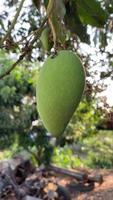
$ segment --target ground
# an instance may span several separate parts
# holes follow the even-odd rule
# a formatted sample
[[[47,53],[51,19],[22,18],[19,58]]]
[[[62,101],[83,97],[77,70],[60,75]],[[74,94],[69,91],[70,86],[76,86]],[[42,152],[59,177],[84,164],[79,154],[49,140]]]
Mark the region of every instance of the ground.
[[[99,173],[103,175],[103,183],[100,185],[96,183],[94,189],[89,192],[81,192],[75,191],[77,190],[73,188],[71,191],[71,194],[72,200],[113,200],[113,170],[105,170],[101,169],[93,170],[90,169],[89,171],[88,169],[89,173],[97,173],[97,174]],[[66,179],[62,179],[61,182],[62,185],[66,185],[67,184],[67,180]]]
[[[102,174],[103,178],[103,182],[101,184],[97,183],[88,185],[85,182],[85,188],[81,181],[77,181],[73,178],[69,176],[65,176],[60,173],[56,172],[51,169],[47,170],[43,170],[38,168],[34,168],[30,162],[31,161],[26,161],[22,160],[18,162],[12,162],[11,160],[11,165],[13,165],[13,169],[9,168],[9,163],[5,162],[5,163],[0,162],[0,200],[55,200],[113,200],[113,170],[104,169],[95,169],[97,170],[89,169],[78,169],[70,170],[75,173],[76,171],[88,173],[89,176],[95,177],[99,174]],[[10,185],[11,187],[7,186]]]

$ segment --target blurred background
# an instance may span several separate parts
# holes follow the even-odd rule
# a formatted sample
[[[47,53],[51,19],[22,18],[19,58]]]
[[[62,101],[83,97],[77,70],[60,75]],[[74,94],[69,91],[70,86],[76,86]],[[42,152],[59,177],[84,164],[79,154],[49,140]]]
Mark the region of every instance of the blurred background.
[[[49,162],[51,157],[51,162],[65,168],[83,167],[100,168],[113,168],[113,79],[113,0],[65,0],[57,1],[53,10],[51,21],[53,25],[56,36],[56,41],[54,39],[51,24],[47,21],[42,28],[40,28],[47,11],[48,0],[25,0],[21,1],[13,0],[0,0],[0,77],[5,74],[3,78],[0,78],[0,160],[9,159],[18,154],[32,159],[33,163],[38,165],[44,162]],[[44,127],[36,108],[35,88],[40,70],[44,61],[54,50],[53,45],[56,42],[56,50],[67,49],[71,50],[79,55],[84,65],[86,73],[86,87],[80,104],[73,116],[64,133],[58,146],[53,149],[54,140]],[[22,61],[17,63],[16,67],[7,75],[7,72],[18,59],[25,51],[25,55]],[[35,38],[31,49],[27,49],[34,39]],[[36,39],[37,29],[40,33]]]

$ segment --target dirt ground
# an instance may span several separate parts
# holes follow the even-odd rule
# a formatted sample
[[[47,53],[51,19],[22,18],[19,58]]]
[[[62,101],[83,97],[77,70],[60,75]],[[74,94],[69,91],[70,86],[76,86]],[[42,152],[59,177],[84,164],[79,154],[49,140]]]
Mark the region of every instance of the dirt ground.
[[[37,171],[38,169],[37,168],[33,168],[30,162],[28,161],[22,161],[20,164],[16,163],[16,167],[12,170],[2,163],[0,165],[0,189],[3,188],[0,192],[4,192],[0,199],[1,200],[16,200],[20,199],[29,200],[113,200],[113,168],[112,170],[104,169],[106,170],[100,169],[93,170],[91,169],[76,169],[70,171],[75,173],[74,174],[79,171],[80,173],[84,172],[88,174],[88,177],[97,177],[101,174],[103,178],[103,182],[101,184],[96,182],[96,183],[91,181],[93,179],[86,179],[90,181],[90,182],[86,182],[78,181],[74,178],[69,176],[65,176],[58,172],[50,170],[51,171]],[[20,192],[24,194],[25,198],[19,198]],[[7,183],[12,186],[13,187],[7,188],[7,187]],[[57,197],[55,197],[56,193],[57,190]],[[63,195],[63,198],[59,195]],[[3,185],[3,181],[4,183],[4,188]],[[8,188],[8,193],[7,191]]]
[[[87,192],[78,192],[75,187],[71,188],[72,189],[68,188],[70,191],[72,200],[113,200],[113,170],[103,170],[100,169],[96,170],[89,170],[91,173],[96,174],[102,174],[103,176],[103,183],[101,184],[95,183],[94,187],[91,191]],[[69,180],[66,180],[66,178],[60,180],[60,184],[64,185],[64,186],[68,184]],[[71,180],[72,182],[72,179]]]

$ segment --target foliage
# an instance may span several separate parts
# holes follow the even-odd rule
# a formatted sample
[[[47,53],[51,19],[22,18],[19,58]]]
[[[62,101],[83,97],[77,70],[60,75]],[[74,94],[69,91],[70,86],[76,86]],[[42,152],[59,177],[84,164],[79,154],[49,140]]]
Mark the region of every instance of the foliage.
[[[0,150],[9,147],[10,149],[15,141],[19,150],[23,147],[28,150],[35,148],[39,150],[34,154],[38,156],[38,163],[50,161],[52,151],[52,147],[49,143],[49,139],[44,128],[37,125],[33,127],[33,121],[38,120],[38,114],[36,110],[34,80],[35,82],[37,68],[34,66],[37,65],[37,60],[43,61],[47,55],[60,50],[61,49],[69,49],[79,54],[85,67],[86,75],[86,89],[81,103],[78,109],[70,123],[62,139],[61,144],[63,147],[68,141],[68,144],[76,141],[82,143],[85,148],[89,146],[88,152],[89,152],[87,161],[82,160],[82,162],[90,166],[112,166],[112,158],[106,143],[104,146],[100,140],[97,144],[93,135],[97,133],[96,126],[103,117],[103,111],[98,108],[96,94],[103,90],[103,80],[113,79],[112,71],[113,65],[113,55],[109,45],[112,41],[113,25],[113,1],[87,0],[63,0],[59,1],[55,0],[51,10],[50,0],[34,0],[25,4],[24,5],[19,16],[17,16],[17,20],[12,20],[12,16],[11,13],[17,13],[20,1],[6,0],[8,1],[4,1],[3,12],[1,9],[0,20],[0,47],[3,51],[0,51],[0,76],[5,73],[7,74],[7,70],[13,65],[16,59],[18,61],[12,69],[15,69],[9,75],[0,80]],[[53,160],[57,163],[61,162],[61,165],[65,167],[75,165],[75,161],[80,166],[80,159],[73,157],[71,150],[66,147],[63,149],[55,149]],[[92,146],[100,151],[94,154],[90,150]],[[24,62],[19,65],[20,61],[25,58]],[[67,159],[67,155],[73,159],[71,160]],[[107,152],[109,152],[109,156],[107,158]],[[91,54],[93,46],[93,55]],[[104,147],[104,151],[100,150]]]
[[[65,129],[64,137],[64,141],[62,141],[62,145],[66,143],[69,143],[75,141],[80,141],[84,138],[95,135],[98,132],[97,127],[100,122],[100,119],[102,122],[103,116],[103,111],[98,109],[96,106],[96,99],[94,99],[91,101],[87,101],[87,99],[84,94],[84,96],[78,108],[74,114],[66,130]]]
[[[64,146],[64,148],[56,148],[54,149],[54,153],[52,158],[52,162],[56,164],[57,166],[67,168],[72,168],[76,167],[81,166],[83,165],[81,161],[77,156],[73,155],[73,153],[71,149],[67,146]]]
[[[106,10],[103,9],[100,4],[99,1],[91,0],[93,1],[87,0],[81,0],[76,2],[77,6],[77,9],[78,15],[82,23],[87,24],[89,24],[93,26],[99,27],[103,27],[106,21],[108,16]]]
[[[102,30],[98,29],[99,33],[106,31],[109,32],[109,26],[108,19],[112,20],[110,15],[113,11],[112,0],[102,2],[98,0],[93,0],[90,2],[89,0],[77,1],[73,0],[69,1],[70,0],[65,0],[57,1],[55,0],[53,4],[53,8],[48,20],[45,26],[45,30],[49,29],[49,33],[43,37],[43,41],[38,38],[35,44],[36,49],[40,50],[44,47],[43,44],[45,39],[48,47],[48,41],[55,43],[58,48],[62,48],[62,44],[66,48],[70,48],[70,46],[74,47],[74,44],[70,41],[75,38],[75,34],[82,42],[90,43],[90,37],[87,31],[87,25],[91,25],[93,27],[102,28]],[[38,1],[34,0],[26,5],[26,9],[23,9],[19,22],[15,22],[19,25],[13,33],[9,35],[7,42],[6,49],[11,51],[15,51],[22,46],[16,42],[17,36],[22,40],[22,45],[24,45],[24,39],[26,42],[26,34],[32,38],[32,33],[40,27],[41,21],[45,14],[42,10],[46,10],[47,14],[52,6],[49,0],[42,1],[42,0]],[[6,18],[10,17],[9,12],[8,14],[8,9],[16,9],[16,6],[20,3],[8,0],[7,2],[4,2],[6,10],[0,17],[0,25],[2,30],[1,32],[1,36],[5,35],[7,30],[5,22]],[[10,20],[6,23],[10,26]],[[39,54],[42,55],[42,52],[38,51]],[[52,45],[48,50],[52,49]],[[29,51],[29,59],[31,58]],[[45,46],[45,50],[47,50],[46,48]],[[24,26],[20,25],[23,24]]]
[[[23,63],[23,65],[22,66],[18,66],[15,70],[13,70],[11,74],[0,81],[0,141],[1,145],[0,146],[0,150],[7,149],[7,147],[12,150],[12,153],[16,153],[16,151],[20,151],[24,148],[25,149],[32,154],[33,154],[33,152],[29,150],[33,148],[31,147],[36,147],[35,159],[37,160],[38,164],[44,163],[48,163],[51,158],[52,151],[52,147],[49,143],[49,138],[46,134],[46,130],[39,124],[38,126],[38,122],[33,127],[32,122],[38,120],[38,114],[36,109],[35,96],[35,78],[38,68],[31,68],[31,63]],[[6,67],[10,65],[12,61],[9,59],[7,54],[5,54],[1,51],[0,63],[1,65],[5,65]]]
[[[35,101],[33,101],[33,99],[35,95],[35,90],[33,86],[32,77],[32,73],[29,67],[29,70],[28,67],[28,62],[26,67],[26,64],[23,64],[23,66],[19,66],[13,71],[12,71],[11,75],[4,78],[4,79],[0,80],[0,137],[1,143],[0,148],[7,147],[7,145],[11,145],[13,142],[14,136],[17,133],[21,135],[25,134],[29,131],[33,119],[36,119],[37,115],[36,109],[35,106]],[[9,59],[7,54],[3,54],[3,52],[0,52],[1,53],[0,58],[0,65],[6,67],[10,65],[12,61]],[[9,139],[10,136],[10,141]]]
[[[65,145],[64,147],[60,147],[54,148],[54,150],[53,155],[48,154],[49,159],[52,155],[52,163],[60,167],[67,168],[85,167],[98,168],[112,168],[113,166],[113,159],[112,155],[113,149],[113,132],[107,131],[99,131],[96,135],[92,136],[89,136],[85,138],[79,142],[76,142],[70,145]],[[0,152],[0,160],[5,158],[10,159],[14,154],[18,153],[24,157],[28,157],[32,160],[35,165],[37,165],[36,157],[38,152],[36,146],[32,147],[31,150],[27,156],[27,151],[24,151],[24,147],[19,147],[18,145],[18,141],[15,141],[15,144],[10,148],[9,148],[2,152]],[[45,156],[44,158],[42,153],[42,158],[41,162],[45,162]],[[50,152],[52,153],[51,149],[50,147]]]
[[[87,136],[87,137],[78,142],[76,142],[68,146],[66,145],[65,144],[64,148],[57,148],[55,149],[52,161],[54,163],[61,167],[68,168],[82,167],[101,168],[112,168],[113,166],[113,159],[112,155],[113,149],[113,132],[107,131],[100,131],[95,135]]]
[[[87,154],[86,159],[84,162],[84,164],[88,165],[90,167],[110,168],[112,168],[113,166],[113,159],[112,155],[113,149],[113,132],[107,131],[99,131],[97,135],[92,137],[90,136],[89,138],[85,138],[83,141],[82,147],[82,151],[86,153]]]
[[[51,137],[48,134],[47,136],[47,132],[43,126],[42,123],[38,122],[40,123],[35,126],[33,126],[33,127],[28,133],[23,135],[23,137],[20,136],[19,138],[18,145],[20,147],[24,147],[20,149],[26,149],[31,155],[34,161],[39,165],[43,163],[45,165],[50,163],[51,158],[53,151],[53,146],[50,142]]]

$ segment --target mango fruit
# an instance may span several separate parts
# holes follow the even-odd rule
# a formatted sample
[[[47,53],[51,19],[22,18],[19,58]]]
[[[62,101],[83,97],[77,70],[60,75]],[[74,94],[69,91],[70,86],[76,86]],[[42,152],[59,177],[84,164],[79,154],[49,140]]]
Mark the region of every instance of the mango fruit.
[[[70,51],[66,50],[60,50],[55,57],[48,57],[40,71],[39,77],[37,82],[36,91],[37,108],[40,116],[46,128],[52,135],[59,138],[64,131],[73,114],[77,107],[81,99],[84,90],[85,82],[85,72],[81,62],[78,56]]]

